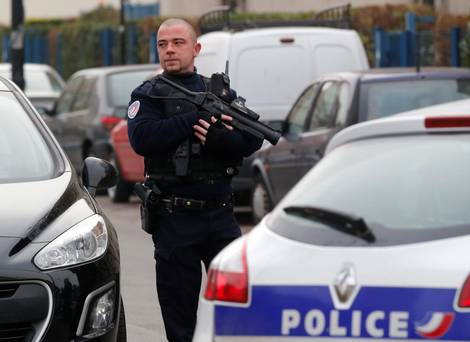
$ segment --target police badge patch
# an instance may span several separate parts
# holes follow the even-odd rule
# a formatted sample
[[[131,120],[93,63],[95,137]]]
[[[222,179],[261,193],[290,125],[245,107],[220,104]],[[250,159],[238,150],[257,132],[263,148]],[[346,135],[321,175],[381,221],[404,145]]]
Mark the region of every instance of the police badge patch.
[[[131,119],[133,119],[137,114],[139,110],[140,106],[140,101],[136,100],[138,101],[135,101],[129,106],[128,111],[128,117]]]

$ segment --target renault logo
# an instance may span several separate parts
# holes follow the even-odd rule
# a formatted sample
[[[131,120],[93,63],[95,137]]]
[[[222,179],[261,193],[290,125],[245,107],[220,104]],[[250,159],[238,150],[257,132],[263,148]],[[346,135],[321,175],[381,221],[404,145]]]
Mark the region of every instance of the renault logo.
[[[337,296],[340,302],[344,303],[348,301],[357,285],[356,280],[355,273],[351,264],[345,265],[336,278],[334,284],[334,288]]]

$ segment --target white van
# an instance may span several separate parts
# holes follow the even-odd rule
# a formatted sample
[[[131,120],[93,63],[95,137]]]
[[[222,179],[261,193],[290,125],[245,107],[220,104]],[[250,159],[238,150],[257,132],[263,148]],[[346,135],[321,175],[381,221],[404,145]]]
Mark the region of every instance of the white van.
[[[293,103],[306,86],[325,74],[332,72],[369,69],[368,63],[363,45],[356,31],[344,29],[309,27],[272,28],[252,29],[237,32],[221,31],[213,32],[201,35],[198,39],[202,46],[201,52],[196,59],[196,66],[199,73],[209,77],[212,73],[224,71],[227,59],[229,63],[229,76],[231,80],[231,87],[236,90],[239,95],[247,99],[246,106],[258,113],[263,121],[271,121],[284,119]]]

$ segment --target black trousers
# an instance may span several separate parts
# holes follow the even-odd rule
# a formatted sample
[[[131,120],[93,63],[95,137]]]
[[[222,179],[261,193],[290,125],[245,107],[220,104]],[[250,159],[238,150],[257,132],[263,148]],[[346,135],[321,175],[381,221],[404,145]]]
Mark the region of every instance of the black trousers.
[[[207,270],[211,261],[218,252],[241,234],[239,226],[234,216],[232,206],[223,208],[199,210],[175,209],[171,211],[165,210],[159,213],[160,227],[153,235],[155,248],[157,292],[165,327],[168,342],[191,342],[196,324],[198,302],[202,275],[201,262],[203,262]]]

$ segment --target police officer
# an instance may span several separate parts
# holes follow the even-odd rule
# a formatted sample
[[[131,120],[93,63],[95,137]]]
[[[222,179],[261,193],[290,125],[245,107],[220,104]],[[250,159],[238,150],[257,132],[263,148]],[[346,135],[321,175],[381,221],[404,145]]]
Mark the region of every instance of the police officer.
[[[201,280],[201,260],[208,267],[211,260],[222,248],[242,234],[233,214],[231,179],[242,159],[257,150],[261,145],[261,141],[233,128],[230,124],[231,118],[220,112],[217,118],[207,113],[200,113],[195,106],[184,100],[164,98],[172,94],[172,89],[157,77],[144,83],[133,91],[128,111],[128,132],[131,145],[136,152],[144,157],[148,186],[155,184],[161,192],[156,212],[158,219],[158,227],[152,234],[155,250],[157,290],[167,337],[170,342],[191,341],[195,327]],[[210,89],[210,80],[196,73],[193,60],[201,50],[201,46],[191,25],[182,19],[173,18],[165,21],[160,25],[157,35],[157,45],[163,76],[193,91],[206,91]]]

